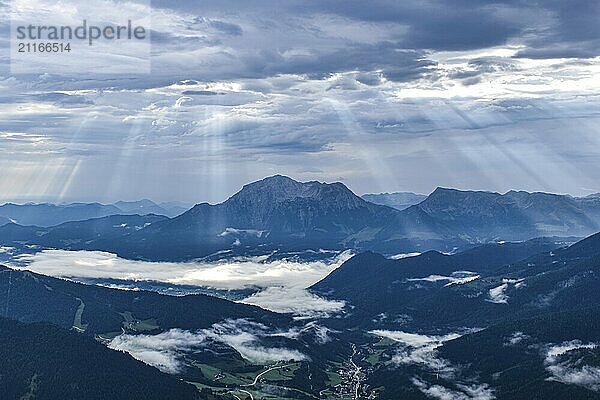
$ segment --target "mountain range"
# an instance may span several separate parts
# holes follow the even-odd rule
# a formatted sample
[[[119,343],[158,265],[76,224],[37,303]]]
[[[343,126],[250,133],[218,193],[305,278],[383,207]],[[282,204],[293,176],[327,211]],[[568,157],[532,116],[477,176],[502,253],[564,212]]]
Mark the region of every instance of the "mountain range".
[[[402,210],[365,201],[340,183],[298,182],[281,175],[248,184],[222,204],[200,204],[174,218],[154,214],[111,215],[50,226],[23,226],[12,222],[0,227],[0,246],[14,247],[14,254],[48,248],[75,250],[107,250],[134,259],[186,261],[216,253],[235,263],[234,255],[270,254],[270,262],[278,250],[315,249],[352,249],[356,254],[311,288],[302,299],[341,306],[340,311],[308,320],[202,294],[171,296],[143,290],[120,290],[45,276],[14,267],[0,267],[0,358],[15,374],[0,373],[0,394],[7,398],[127,398],[125,391],[132,390],[142,398],[222,398],[228,400],[276,396],[283,399],[337,398],[420,399],[430,398],[523,400],[532,398],[585,400],[597,398],[600,387],[600,298],[600,233],[579,240],[573,237],[596,232],[599,196],[581,198],[541,193],[511,192],[503,194],[438,188],[422,202]],[[111,348],[120,348],[160,369],[148,367]],[[137,204],[128,210],[147,209],[151,204]],[[88,368],[87,359],[94,359],[98,368]],[[192,382],[201,392],[185,383]]]
[[[115,230],[107,217],[85,220],[76,225],[70,222],[48,229],[29,229],[28,234],[13,223],[0,227],[0,244],[10,245],[16,231],[20,231],[19,242],[70,249],[105,250],[133,259],[181,261],[204,257],[217,253],[232,255],[281,250],[291,251],[304,249],[371,250],[387,254],[432,250],[449,251],[468,248],[483,243],[506,241],[520,241],[545,236],[568,237],[585,237],[600,230],[600,201],[598,196],[579,198],[563,195],[511,191],[505,194],[438,188],[422,202],[402,210],[370,202],[356,195],[341,183],[298,182],[285,176],[277,175],[247,185],[223,203],[213,205],[204,202],[173,218],[147,216],[152,220],[145,223],[130,223],[119,216],[130,229]],[[121,203],[116,203],[129,212],[154,210],[148,203],[126,206]],[[79,233],[82,229],[94,233],[84,240]]]
[[[19,204],[7,203],[0,206],[0,226],[11,222],[24,226],[52,227],[67,222],[86,220],[114,215],[147,215],[151,214],[174,217],[190,209],[176,203],[163,203],[159,205],[149,200],[129,202],[120,201],[114,204],[87,203],[55,204],[43,203],[39,204],[33,203]]]
[[[353,247],[353,235],[376,230],[396,215],[396,210],[368,202],[355,195],[341,183],[327,184],[316,182],[301,183],[283,176],[274,176],[245,186],[237,193],[221,204],[213,205],[206,203],[200,204],[178,217],[160,222],[124,238],[118,251],[128,257],[149,259],[184,260],[200,257],[224,250],[246,253],[258,248],[262,252],[278,249],[290,250]]]
[[[534,193],[511,191],[503,195],[488,192],[458,191],[460,190],[438,188],[423,202],[415,206],[440,223],[471,240],[522,240],[537,236],[587,236],[600,230],[598,218],[598,204],[568,196],[543,193]]]

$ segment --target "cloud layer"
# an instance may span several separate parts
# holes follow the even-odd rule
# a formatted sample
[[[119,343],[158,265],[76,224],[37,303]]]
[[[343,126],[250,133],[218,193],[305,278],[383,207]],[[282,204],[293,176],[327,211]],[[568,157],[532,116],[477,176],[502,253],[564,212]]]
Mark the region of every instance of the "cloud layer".
[[[281,348],[266,347],[260,344],[260,338],[270,335],[266,326],[243,320],[229,320],[222,323],[216,324],[210,328],[195,332],[174,329],[155,335],[135,335],[123,334],[116,337],[109,344],[109,348],[130,353],[134,358],[156,367],[165,372],[174,374],[179,373],[185,368],[184,357],[186,353],[205,348],[210,347],[211,342],[218,342],[229,346],[236,350],[242,357],[251,362],[259,364],[268,364],[280,361],[287,361],[291,360],[300,361],[308,359],[305,355],[296,350]]]
[[[306,290],[299,288],[271,287],[263,290],[249,297],[243,301],[244,303],[256,305],[268,310],[293,314],[300,318],[325,318],[342,311],[346,305],[345,301],[327,300],[313,294]]]
[[[181,372],[183,365],[180,359],[180,353],[184,353],[205,345],[206,336],[177,329],[175,329],[156,335],[133,335],[123,334],[116,337],[109,343],[108,347],[115,350],[127,352],[137,359],[168,373],[176,373]]]
[[[305,290],[325,277],[353,255],[349,252],[345,252],[329,260],[309,262],[300,262],[284,260],[266,261],[266,257],[243,258],[213,262],[167,263],[144,262],[122,259],[113,254],[102,252],[46,250],[35,254],[21,256],[17,259],[31,271],[51,276],[75,279],[93,278],[138,281],[155,281],[178,285],[191,285],[226,290],[252,288],[260,291],[243,301],[277,312],[293,313],[300,317],[315,317],[324,316],[341,311],[346,303],[326,300],[312,294]]]

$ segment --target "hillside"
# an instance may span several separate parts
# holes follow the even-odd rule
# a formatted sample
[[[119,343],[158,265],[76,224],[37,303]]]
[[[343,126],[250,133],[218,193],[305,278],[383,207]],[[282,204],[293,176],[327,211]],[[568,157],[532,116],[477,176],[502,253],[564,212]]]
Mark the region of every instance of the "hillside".
[[[365,253],[352,258],[326,278],[311,288],[316,293],[329,298],[347,300],[353,307],[349,318],[359,325],[373,325],[372,318],[384,312],[389,321],[399,320],[396,324],[389,322],[387,328],[398,327],[417,329],[429,329],[433,327],[486,326],[512,317],[534,315],[543,311],[562,311],[575,309],[582,303],[588,305],[599,304],[594,294],[600,287],[600,274],[598,270],[600,243],[596,235],[565,249],[557,249],[561,244],[546,240],[540,240],[515,244],[489,245],[451,256],[433,252],[400,260],[391,260],[373,253]]]
[[[200,393],[192,386],[134,359],[127,354],[111,350],[87,336],[65,330],[55,326],[40,324],[25,324],[0,317],[0,397],[4,400],[30,399],[34,400],[77,399],[104,400],[152,400],[184,400],[201,399]]]
[[[119,333],[133,323],[146,321],[147,331],[160,331],[172,328],[193,329],[206,328],[226,318],[259,320],[268,323],[286,325],[291,320],[287,317],[266,311],[259,308],[204,295],[191,295],[179,297],[162,295],[153,292],[120,290],[97,286],[86,285],[36,274],[26,271],[20,271],[0,266],[0,312],[7,317],[25,322],[49,322],[65,328],[73,328],[91,335],[106,333]]]

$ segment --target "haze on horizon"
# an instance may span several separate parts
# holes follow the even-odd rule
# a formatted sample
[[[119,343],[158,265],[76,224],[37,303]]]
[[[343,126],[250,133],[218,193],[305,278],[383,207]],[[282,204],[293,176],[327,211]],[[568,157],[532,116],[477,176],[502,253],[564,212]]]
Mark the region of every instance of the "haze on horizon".
[[[0,38],[0,201],[91,201],[108,202],[149,198],[155,201],[221,202],[247,183],[278,173],[300,180],[341,181],[357,194],[402,191],[430,193],[436,186],[502,192],[513,190],[542,191],[583,196],[600,191],[600,128],[600,29],[597,24],[600,2],[579,0],[568,3],[551,0],[535,6],[512,0],[468,2],[458,1],[402,2],[383,0],[367,4],[353,0],[310,3],[293,0],[275,6],[265,0],[245,5],[223,1],[153,2],[153,73],[146,75],[108,77],[98,74],[71,76],[51,75],[10,75],[8,62],[9,42]],[[10,3],[0,0],[0,29],[8,29]]]
[[[158,205],[165,204],[170,204],[177,205],[181,207],[191,207],[194,205],[203,203],[218,204],[223,202],[240,191],[243,187],[240,187],[228,194],[221,200],[211,202],[206,200],[184,201],[173,199],[168,199],[160,201],[144,197],[139,198],[121,199],[102,201],[95,199],[75,198],[73,199],[63,198],[61,202],[56,202],[51,198],[8,199],[0,201],[0,205],[9,203],[16,204],[24,204],[28,203],[37,204],[41,204],[45,203],[52,204],[96,203],[106,204],[105,205],[118,203],[119,201],[130,202],[151,201]],[[463,191],[488,192],[505,194],[509,191],[503,192],[499,192],[491,190],[481,189],[471,189],[447,187],[442,185],[436,187],[429,192],[425,193],[416,193],[409,190],[405,191],[385,191],[374,193],[358,193],[354,191],[349,187],[357,196],[361,196],[369,194],[382,194],[405,193],[428,196],[438,189],[449,189]],[[575,195],[568,193],[543,192],[546,193],[576,197],[585,197],[591,195],[598,195],[600,192],[588,193],[580,195]],[[323,182],[319,181],[321,183],[326,183],[328,184],[340,182],[338,181]],[[531,193],[536,191],[521,190]],[[517,189],[511,189],[511,191],[522,191]],[[270,178],[274,176],[262,178],[265,179]],[[248,184],[256,182],[256,180],[248,183]]]

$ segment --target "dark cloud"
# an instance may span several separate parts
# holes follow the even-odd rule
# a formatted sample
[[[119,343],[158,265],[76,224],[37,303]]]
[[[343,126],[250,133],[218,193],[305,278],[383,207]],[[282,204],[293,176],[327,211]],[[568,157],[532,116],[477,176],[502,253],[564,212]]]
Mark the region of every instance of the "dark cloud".
[[[343,0],[316,4],[312,4],[310,12],[327,12],[363,21],[396,23],[408,26],[408,33],[402,40],[403,47],[411,49],[457,50],[479,49],[513,42],[523,44],[529,48],[520,54],[537,58],[574,57],[594,57],[600,54],[600,25],[597,20],[600,15],[600,2],[596,0],[549,0],[542,2],[532,2],[521,0],[478,0],[458,0],[402,2],[391,0],[377,0],[366,3],[358,0]],[[297,9],[310,11],[299,5]]]
[[[204,80],[269,77],[284,74],[298,74],[313,77],[323,77],[340,72],[357,71],[363,74],[357,80],[366,85],[377,85],[382,77],[399,82],[417,79],[436,65],[428,57],[431,52],[483,49],[510,43],[525,46],[516,56],[520,58],[590,58],[600,54],[600,25],[596,22],[600,11],[600,1],[590,0],[529,2],[524,0],[440,0],[418,1],[374,0],[367,2],[356,0],[331,0],[323,2],[288,1],[275,4],[271,1],[241,2],[237,0],[179,1],[156,0],[152,7],[184,12],[191,17],[184,23],[184,32],[160,31],[156,28],[151,32],[154,49],[160,54],[186,52],[192,49],[212,49],[207,59],[193,59],[191,63],[181,62],[182,68],[176,64],[165,66],[162,59],[153,64],[153,75],[157,79],[164,75],[176,78],[177,69],[186,70],[180,75],[188,77],[195,67],[197,72],[192,77]],[[335,17],[343,27],[342,32],[332,34],[319,18]],[[457,78],[473,83],[484,69],[459,72]],[[373,37],[369,37],[368,28],[346,34],[354,29],[354,22],[372,25]]]
[[[571,42],[580,41],[596,40],[600,39],[600,24],[598,24],[598,19],[600,15],[600,2],[596,0],[577,0],[573,1],[549,0],[546,5],[555,15],[557,20],[557,24],[555,33],[558,39]]]
[[[505,44],[509,39],[518,35],[522,30],[523,22],[505,17],[495,8],[482,8],[454,9],[449,8],[436,8],[419,10],[412,24],[405,42],[406,46],[412,48],[421,48],[437,50],[464,50],[477,49]]]
[[[47,93],[43,93],[37,94],[32,96],[33,99],[40,102],[51,102],[61,106],[74,106],[89,105],[94,103],[84,96],[78,95],[73,95],[57,92],[49,92]]]
[[[235,36],[240,36],[243,32],[242,28],[238,25],[221,21],[215,20],[210,21],[210,26],[222,33]]]
[[[527,45],[530,49],[522,54],[535,54],[535,58],[562,56],[566,57],[593,56],[600,54],[600,25],[597,20],[600,13],[600,2],[596,0],[549,0],[542,2],[529,2],[521,0],[478,0],[458,0],[403,2],[391,0],[378,0],[367,3],[356,0],[330,1],[325,4],[313,5],[312,12],[325,11],[365,21],[399,23],[408,26],[408,34],[404,42],[405,48],[421,48],[437,50],[462,50],[482,48],[503,44],[512,41]]]
[[[528,22],[523,18],[516,18],[514,14],[503,12],[505,7],[513,7],[500,2],[474,1],[454,1],[404,2],[389,0],[377,0],[366,3],[358,0],[349,0],[345,1],[331,1],[312,5],[311,12],[327,12],[358,20],[379,23],[394,23],[408,27],[408,33],[401,38],[402,47],[408,49],[453,50],[469,50],[499,45],[520,34]]]
[[[524,40],[527,48],[518,53],[516,57],[540,59],[561,58],[592,58],[600,55],[600,25],[597,20],[600,15],[600,2],[595,0],[584,0],[566,1],[550,0],[544,3],[544,9],[548,11],[552,18],[550,24]]]
[[[597,57],[600,53],[600,42],[591,44],[588,46],[583,46],[577,47],[580,43],[574,45],[570,43],[557,43],[557,44],[545,47],[529,47],[518,52],[514,57],[517,58],[542,59],[569,58],[592,58]]]
[[[376,86],[380,84],[382,76],[378,73],[366,73],[364,72],[359,74],[356,78],[357,81],[363,84],[370,86]]]
[[[375,71],[379,71],[388,79],[394,81],[405,81],[418,78],[430,67],[436,64],[432,61],[427,59],[427,53],[418,51],[400,49],[400,45],[390,42],[382,42],[375,44],[357,44],[351,45],[331,51],[317,50],[312,54],[305,54],[292,57],[285,57],[279,52],[272,50],[265,50],[257,54],[250,54],[245,57],[244,61],[250,71],[255,71],[257,75],[298,74],[304,74],[310,77],[321,78],[336,72],[347,72],[351,71],[370,72],[372,77]],[[369,74],[362,74],[363,78]]]

